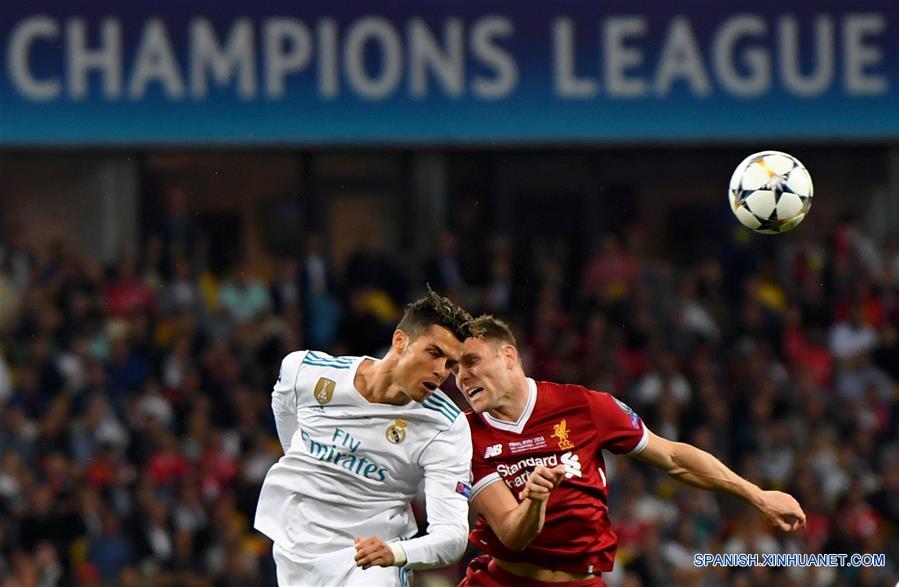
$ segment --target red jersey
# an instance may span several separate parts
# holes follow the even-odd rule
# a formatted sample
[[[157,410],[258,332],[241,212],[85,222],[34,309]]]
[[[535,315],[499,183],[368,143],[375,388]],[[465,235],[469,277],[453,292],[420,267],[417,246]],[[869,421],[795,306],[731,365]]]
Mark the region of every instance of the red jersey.
[[[484,414],[467,413],[471,430],[473,449],[472,474],[472,499],[482,489],[501,479],[509,486],[516,498],[534,467],[563,465],[566,471],[565,478],[549,497],[543,530],[523,551],[513,551],[504,546],[483,518],[479,518],[470,536],[471,543],[486,553],[506,561],[527,562],[552,569],[583,573],[610,572],[618,543],[608,516],[606,475],[602,449],[618,454],[638,453],[646,446],[649,434],[638,415],[629,407],[608,394],[577,386],[534,381],[528,378],[529,397],[524,411],[517,422],[505,422]]]

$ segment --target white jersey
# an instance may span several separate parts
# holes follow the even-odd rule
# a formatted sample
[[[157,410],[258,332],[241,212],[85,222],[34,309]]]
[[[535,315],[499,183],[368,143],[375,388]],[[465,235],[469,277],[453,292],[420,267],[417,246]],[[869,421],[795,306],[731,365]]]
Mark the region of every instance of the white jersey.
[[[272,406],[284,455],[268,472],[261,491],[254,526],[277,544],[281,552],[300,562],[308,562],[341,549],[354,546],[355,537],[376,536],[387,542],[402,540],[410,569],[449,565],[463,555],[467,539],[471,444],[468,420],[440,389],[422,403],[411,401],[403,406],[368,402],[355,388],[354,379],[359,364],[370,357],[335,357],[316,351],[298,351],[285,356],[272,396]],[[418,529],[410,505],[423,478],[425,483],[428,534],[412,540]]]

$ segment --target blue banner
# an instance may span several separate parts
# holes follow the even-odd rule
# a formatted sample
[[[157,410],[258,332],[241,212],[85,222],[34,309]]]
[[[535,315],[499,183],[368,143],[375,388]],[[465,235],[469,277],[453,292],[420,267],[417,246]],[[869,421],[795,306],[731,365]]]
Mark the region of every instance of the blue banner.
[[[652,2],[556,0],[552,2],[359,0],[312,3],[292,0],[193,2],[154,0],[72,2],[29,0],[5,0],[0,8],[0,146],[143,144],[147,145],[348,144],[623,141],[818,139],[874,140],[899,138],[899,3],[894,0],[820,0],[786,3],[770,0]]]

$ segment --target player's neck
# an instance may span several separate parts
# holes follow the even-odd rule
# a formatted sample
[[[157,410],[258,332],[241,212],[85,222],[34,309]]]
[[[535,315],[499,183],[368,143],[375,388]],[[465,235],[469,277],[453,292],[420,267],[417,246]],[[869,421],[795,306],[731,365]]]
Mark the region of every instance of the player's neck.
[[[519,381],[517,378],[514,385],[504,397],[501,404],[488,412],[493,418],[504,421],[513,422],[517,422],[521,417],[527,405],[530,391],[526,378],[522,375]]]
[[[396,405],[404,405],[410,401],[409,397],[401,391],[398,385],[394,384],[390,375],[392,358],[389,353],[384,359],[377,361],[366,359],[358,367],[354,380],[354,385],[357,391],[369,402]]]

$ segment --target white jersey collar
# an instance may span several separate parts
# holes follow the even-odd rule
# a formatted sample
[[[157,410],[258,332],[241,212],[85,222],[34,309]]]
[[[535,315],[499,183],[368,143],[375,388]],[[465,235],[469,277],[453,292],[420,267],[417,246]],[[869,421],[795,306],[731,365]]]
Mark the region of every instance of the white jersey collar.
[[[537,396],[537,387],[536,382],[530,377],[526,378],[529,392],[526,405],[522,413],[515,422],[511,422],[495,418],[487,412],[482,413],[487,424],[494,428],[519,434],[523,431],[535,407]]]

